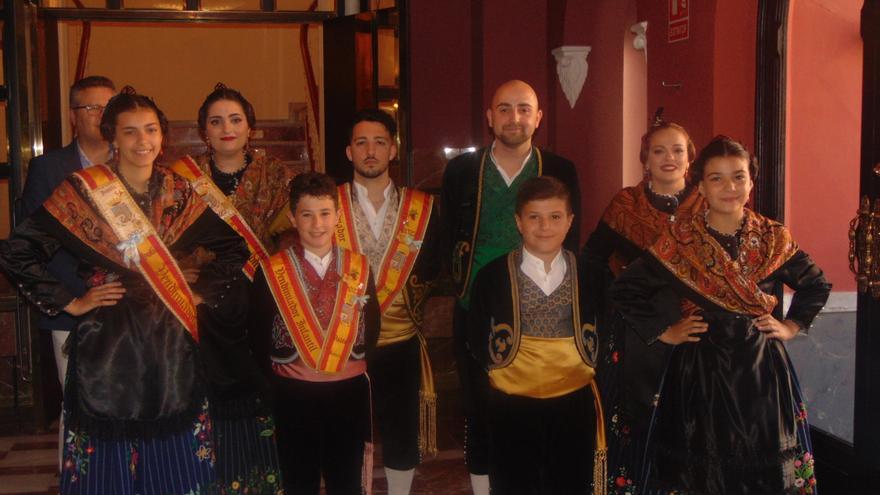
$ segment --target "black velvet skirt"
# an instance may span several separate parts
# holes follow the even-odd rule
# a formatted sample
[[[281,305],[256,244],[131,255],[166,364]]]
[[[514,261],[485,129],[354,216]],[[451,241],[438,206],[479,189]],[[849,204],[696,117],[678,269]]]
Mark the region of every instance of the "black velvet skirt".
[[[651,442],[655,459],[653,478],[658,487],[702,494],[780,494],[795,489],[796,463],[808,448],[799,437],[799,429],[806,429],[793,369],[781,341],[768,338],[754,327],[750,316],[723,312],[703,313],[709,329],[700,342],[679,345],[675,347],[665,376]]]

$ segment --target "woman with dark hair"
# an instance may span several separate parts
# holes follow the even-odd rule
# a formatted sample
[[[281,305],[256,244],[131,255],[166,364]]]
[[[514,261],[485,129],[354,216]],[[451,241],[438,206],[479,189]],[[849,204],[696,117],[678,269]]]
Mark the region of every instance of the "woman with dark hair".
[[[276,494],[281,488],[273,418],[266,400],[267,382],[248,343],[251,318],[248,311],[251,284],[242,277],[229,287],[226,305],[239,308],[233,315],[230,309],[203,308],[199,315],[203,330],[202,348],[210,389],[209,393],[216,446],[218,487],[231,493]],[[199,130],[207,146],[207,153],[196,162],[187,157],[171,165],[171,169],[193,181],[196,190],[215,211],[246,240],[252,256],[245,268],[246,277],[252,280],[255,272],[274,250],[275,245],[269,230],[273,219],[287,203],[293,170],[278,160],[254,153],[249,146],[249,138],[256,122],[253,106],[240,92],[218,83],[202,104],[198,113]],[[198,278],[200,260],[211,260],[210,253],[195,259],[185,271],[190,281]]]
[[[8,240],[0,243],[0,264],[35,307],[47,314],[68,313],[82,318],[68,340],[70,359],[64,400],[65,440],[61,478],[61,494],[171,494],[206,493],[214,482],[214,453],[205,382],[199,356],[197,306],[219,307],[228,284],[239,273],[248,253],[243,242],[195,193],[188,182],[165,168],[155,166],[168,126],[166,118],[152,100],[128,87],[109,101],[101,121],[101,133],[117,152],[113,164],[92,166],[72,174],[31,217],[17,227]],[[71,296],[45,269],[54,252],[63,247],[79,260],[79,270],[90,287],[103,287],[78,298]],[[176,258],[201,247],[214,253],[213,261],[202,268],[198,282],[187,284]]]
[[[608,440],[608,489],[610,493],[631,494],[636,493],[642,465],[644,438],[650,417],[651,403],[659,385],[657,377],[664,364],[668,346],[651,344],[638,329],[630,330],[615,311],[605,293],[608,286],[624,267],[640,256],[656,239],[662,230],[678,216],[695,208],[701,199],[686,180],[688,169],[695,156],[695,148],[686,130],[676,123],[661,121],[658,111],[653,124],[641,139],[640,158],[644,168],[644,180],[634,186],[625,188],[615,195],[583,249],[582,259],[595,291],[595,305],[599,309],[598,330],[600,345],[597,381],[602,395]]]
[[[719,135],[702,150],[691,170],[692,177],[706,205],[666,227],[644,257],[628,266],[612,287],[609,295],[625,320],[650,340],[674,346],[665,373],[649,444],[654,463],[647,488],[697,494],[747,494],[816,493],[806,413],[793,367],[782,343],[807,330],[827,300],[831,286],[807,254],[799,249],[787,228],[746,208],[758,163],[740,143]],[[678,323],[667,324],[661,314],[669,311],[666,300],[655,296],[668,291],[680,298]],[[774,294],[781,294],[782,283],[795,291],[790,308],[782,320],[782,304]]]

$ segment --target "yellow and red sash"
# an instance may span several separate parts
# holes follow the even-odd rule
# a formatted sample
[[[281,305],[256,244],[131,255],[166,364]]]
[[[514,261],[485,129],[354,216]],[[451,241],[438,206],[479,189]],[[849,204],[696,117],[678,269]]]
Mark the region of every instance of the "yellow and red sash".
[[[121,242],[115,247],[123,254],[125,263],[129,265],[134,264],[166,306],[189,332],[195,340],[199,340],[195,305],[193,301],[193,295],[178,265],[148,219],[137,205],[122,183],[106,165],[96,165],[76,172],[72,175],[83,184],[86,194]]]
[[[433,205],[433,198],[427,193],[414,189],[402,188],[394,230],[391,241],[386,249],[376,283],[377,297],[380,309],[383,314],[392,303],[404,286],[414,265],[426,233]],[[351,184],[347,183],[339,186],[339,194],[341,215],[335,231],[337,244],[342,248],[360,252],[360,248],[352,214]]]
[[[251,255],[242,269],[251,282],[258,266],[269,258],[268,252],[262,244],[257,236],[232,203],[191,157],[185,156],[172,164],[169,168],[176,173],[189,181],[197,195],[202,198],[211,209],[215,213],[228,224],[245,240]]]
[[[365,256],[349,250],[338,249],[337,255],[341,269],[334,308],[328,327],[324,330],[315,314],[295,259],[288,248],[273,255],[268,259],[266,276],[271,292],[289,333],[303,361],[309,368],[326,373],[337,373],[343,370],[348,360],[358,332],[361,306],[364,305],[370,266]]]

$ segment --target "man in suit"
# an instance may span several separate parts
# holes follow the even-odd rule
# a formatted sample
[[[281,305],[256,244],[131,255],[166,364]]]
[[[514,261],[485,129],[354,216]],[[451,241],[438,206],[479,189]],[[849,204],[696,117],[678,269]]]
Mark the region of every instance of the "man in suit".
[[[104,76],[90,76],[77,81],[69,90],[69,116],[74,135],[73,141],[63,148],[35,157],[30,161],[21,201],[21,217],[26,218],[39,208],[61,182],[74,171],[96,164],[107,163],[111,157],[110,145],[101,137],[100,124],[104,108],[116,92],[113,82]],[[77,319],[64,312],[54,317],[40,316],[39,329],[51,331],[56,363],[60,382],[63,387],[67,364],[67,358],[62,351],[62,347]],[[69,291],[78,297],[88,297],[85,282],[77,276],[77,262],[70,253],[62,249],[54,256],[49,265],[50,272],[61,281]]]

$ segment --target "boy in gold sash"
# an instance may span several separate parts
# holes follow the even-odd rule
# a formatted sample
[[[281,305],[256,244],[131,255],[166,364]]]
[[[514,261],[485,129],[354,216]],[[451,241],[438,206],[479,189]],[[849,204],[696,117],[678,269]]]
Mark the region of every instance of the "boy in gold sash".
[[[256,323],[267,340],[276,399],[276,415],[279,457],[286,493],[318,495],[322,476],[327,495],[353,495],[369,491],[372,471],[370,387],[366,371],[366,354],[375,347],[379,331],[379,308],[367,258],[361,254],[336,246],[333,241],[339,214],[337,188],[332,179],[318,172],[298,175],[291,183],[290,202],[293,208],[289,219],[300,235],[298,243],[270,257],[257,277],[257,313],[263,320]]]
[[[340,186],[340,222],[336,230],[336,241],[341,246],[362,253],[367,257],[375,277],[381,314],[381,328],[377,349],[369,364],[375,416],[382,443],[382,454],[389,495],[409,495],[415,469],[424,454],[436,454],[435,399],[432,375],[425,341],[421,334],[423,306],[438,271],[435,246],[439,224],[431,195],[415,189],[396,187],[389,175],[389,164],[396,156],[396,123],[390,115],[377,109],[361,110],[354,118],[346,152],[353,165],[354,180]]]
[[[515,215],[517,227],[522,236],[522,246],[491,262],[479,272],[474,283],[468,321],[469,346],[477,361],[488,370],[488,469],[492,494],[594,494],[591,483],[597,479],[595,493],[604,493],[605,439],[601,406],[595,381],[596,338],[594,309],[588,306],[584,273],[578,273],[575,255],[561,247],[573,220],[569,191],[560,180],[547,176],[528,179],[517,193]]]

